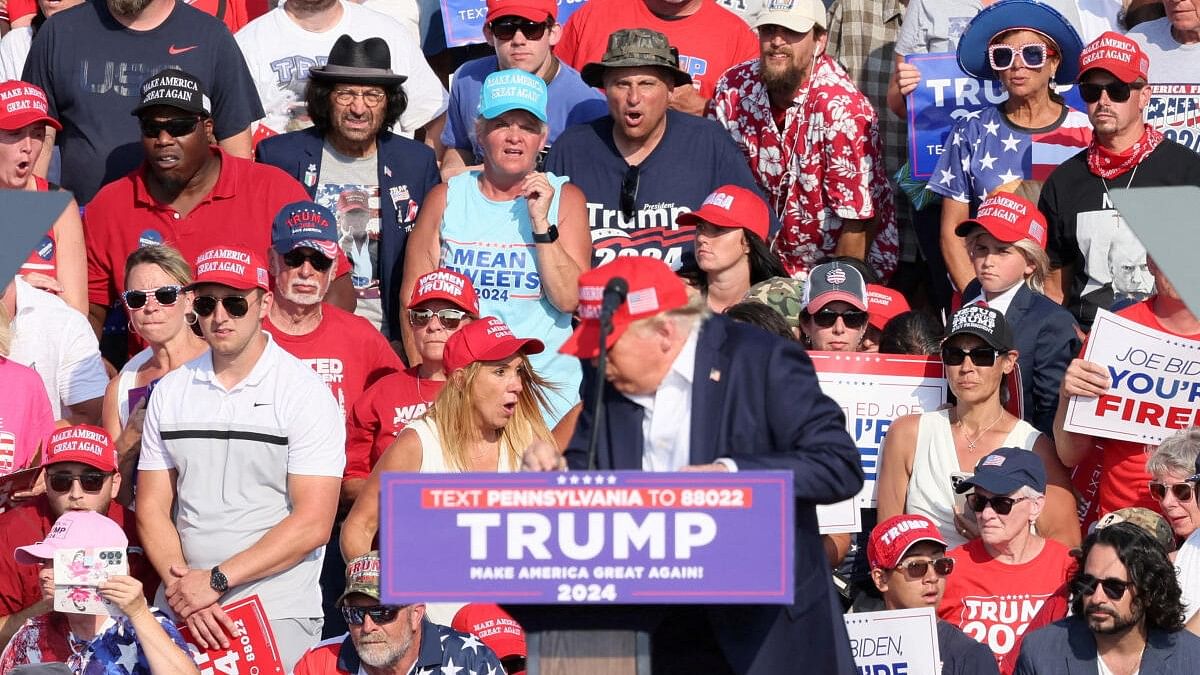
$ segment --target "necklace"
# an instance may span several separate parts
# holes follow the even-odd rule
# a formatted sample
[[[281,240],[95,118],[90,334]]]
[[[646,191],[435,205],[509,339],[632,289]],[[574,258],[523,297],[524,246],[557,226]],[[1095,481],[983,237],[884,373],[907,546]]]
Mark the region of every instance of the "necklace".
[[[1107,179],[1100,177],[1104,188],[1109,205],[1113,204],[1107,181]],[[1136,172],[1140,167],[1140,163],[1134,166],[1134,168],[1125,188],[1127,190],[1130,188],[1133,181],[1136,176]],[[1115,212],[1115,206],[1113,215],[1116,220],[1117,227],[1120,227],[1120,223],[1122,218],[1118,212]]]
[[[967,433],[965,427],[961,418],[957,421],[957,425],[967,443],[968,450],[973,452],[976,448],[978,441],[993,427],[1001,420],[1004,415],[1004,410],[1001,410],[997,417],[989,424],[980,431],[973,439]]]

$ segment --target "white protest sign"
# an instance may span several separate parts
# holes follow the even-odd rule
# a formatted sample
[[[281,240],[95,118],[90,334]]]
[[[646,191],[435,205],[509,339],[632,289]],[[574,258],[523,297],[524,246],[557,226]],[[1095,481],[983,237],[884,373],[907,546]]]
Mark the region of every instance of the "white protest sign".
[[[846,614],[844,618],[857,671],[862,675],[939,675],[941,670],[937,636],[937,620],[932,607]]]
[[[861,508],[876,508],[876,479],[880,457],[879,450],[888,429],[896,418],[909,414],[916,414],[937,409],[947,400],[947,388],[942,363],[933,357],[861,353],[817,352],[810,352],[822,391],[838,403],[846,418],[847,429],[859,449],[866,482],[854,502]]]
[[[1073,397],[1069,404],[1064,428],[1068,431],[1094,436],[1155,445],[1180,430],[1200,425],[1200,342],[1179,338],[1102,310],[1097,315],[1082,358],[1108,368],[1111,381],[1109,392],[1099,397]]]
[[[817,505],[816,510],[820,534],[855,533],[862,531],[861,512],[854,497],[843,501],[828,505]]]

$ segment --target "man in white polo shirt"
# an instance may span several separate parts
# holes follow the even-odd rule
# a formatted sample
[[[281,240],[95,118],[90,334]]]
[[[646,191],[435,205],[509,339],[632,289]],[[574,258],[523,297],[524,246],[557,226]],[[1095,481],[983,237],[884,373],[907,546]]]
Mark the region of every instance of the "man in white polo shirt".
[[[210,249],[197,258],[191,301],[210,351],[163,377],[148,401],[138,479],[138,529],[151,561],[164,581],[158,604],[188,623],[201,646],[229,645],[222,626],[232,634],[234,627],[219,605],[257,594],[263,603],[288,673],[305,650],[318,642],[323,624],[318,579],[337,504],[344,461],[344,423],[328,387],[303,363],[280,348],[261,328],[271,302],[267,269],[259,254],[232,247]]]

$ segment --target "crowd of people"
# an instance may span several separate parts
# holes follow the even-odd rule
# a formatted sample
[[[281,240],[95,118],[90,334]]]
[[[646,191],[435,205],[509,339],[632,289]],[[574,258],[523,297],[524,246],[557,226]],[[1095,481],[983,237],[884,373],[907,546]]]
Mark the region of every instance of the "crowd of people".
[[[524,673],[524,628],[499,606],[479,603],[383,604],[380,583],[380,483],[384,472],[653,471],[790,471],[795,495],[794,604],[596,609],[597,620],[651,633],[653,673],[856,673],[843,614],[933,607],[942,674],[1191,673],[1200,654],[1200,429],[1184,429],[1157,445],[1083,434],[1066,421],[1071,400],[1100,398],[1114,386],[1108,365],[1081,358],[1097,315],[1105,310],[1174,339],[1200,341],[1200,321],[1115,208],[1111,189],[1200,185],[1195,98],[1164,100],[1165,93],[1200,90],[1200,1],[1184,0],[588,0],[561,22],[557,0],[487,0],[480,45],[446,48],[430,0],[7,0],[0,28],[0,189],[72,193],[67,209],[51,223],[9,223],[46,232],[0,295],[0,477],[25,472],[0,520],[0,671],[145,674],[199,673],[199,650],[228,648],[239,632],[224,607],[256,595],[287,674]],[[861,533],[820,535],[816,507],[858,496],[867,474],[839,403],[822,392],[810,352],[900,354],[940,360],[949,397],[944,406],[890,420],[877,465],[877,505],[861,508]],[[955,113],[931,176],[921,181],[908,157],[910,106],[927,81],[919,55],[952,54],[982,103]],[[56,602],[56,551],[116,548],[127,565],[73,607]],[[1161,128],[1191,110],[1187,129]]]

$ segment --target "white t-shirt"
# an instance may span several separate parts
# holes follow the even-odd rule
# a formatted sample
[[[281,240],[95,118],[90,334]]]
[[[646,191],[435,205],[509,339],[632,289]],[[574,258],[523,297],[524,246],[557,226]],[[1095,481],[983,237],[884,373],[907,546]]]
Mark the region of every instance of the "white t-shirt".
[[[103,397],[108,383],[108,378],[100,354],[97,338],[86,318],[55,295],[31,286],[19,276],[15,278],[16,314],[13,321],[14,333],[9,358],[38,372],[46,387],[55,419],[63,419],[63,407]]]
[[[367,8],[386,15],[395,19],[410,31],[414,40],[420,45],[420,8],[415,0],[365,0],[361,4]]]
[[[1186,45],[1178,43],[1171,34],[1171,25],[1168,18],[1164,18],[1142,23],[1130,30],[1127,36],[1137,42],[1149,58],[1149,82],[1155,84],[1200,83],[1200,69],[1196,65],[1200,52],[1200,43]]]
[[[32,28],[27,26],[12,29],[0,41],[0,81],[20,80],[26,59],[30,50],[33,34]]]
[[[407,97],[407,107],[393,131],[409,136],[448,108],[449,95],[425,60],[418,41],[407,28],[395,19],[352,2],[341,0],[343,15],[337,24],[323,32],[311,32],[302,28],[287,16],[283,4],[246,25],[235,36],[257,88],[266,117],[260,122],[279,134],[311,126],[303,99],[310,68],[324,65],[336,40],[344,33],[359,41],[378,36],[386,41],[391,53],[391,71],[408,77],[403,86]]]
[[[1099,37],[1103,32],[1110,31],[1124,33],[1119,21],[1119,17],[1123,9],[1123,3],[1119,0],[1077,0],[1079,15],[1079,20],[1080,35],[1085,45]]]
[[[248,375],[229,390],[219,383],[213,371],[211,350],[165,375],[149,397],[138,470],[177,470],[174,522],[187,563],[195,569],[208,569],[251,547],[292,512],[289,476],[342,477],[345,460],[345,425],[337,403],[327,386],[306,364],[281,349],[267,333],[267,347]],[[288,570],[230,589],[222,598],[223,603],[258,594],[270,619],[321,617],[322,613],[319,583],[325,547],[320,545]]]

